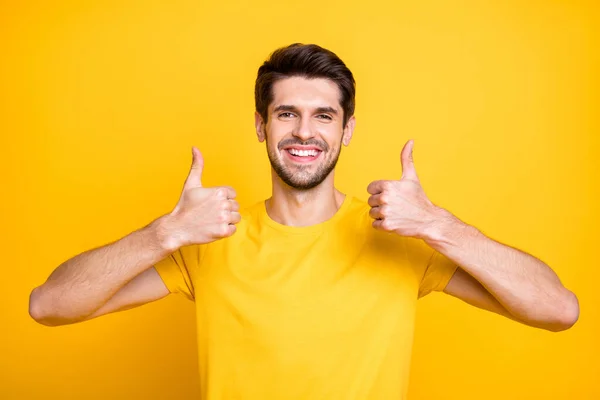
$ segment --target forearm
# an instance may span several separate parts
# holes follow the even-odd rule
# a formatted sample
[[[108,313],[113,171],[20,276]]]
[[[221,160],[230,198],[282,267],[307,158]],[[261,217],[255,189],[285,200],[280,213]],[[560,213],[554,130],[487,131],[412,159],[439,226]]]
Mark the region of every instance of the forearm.
[[[558,277],[551,268],[540,260],[526,253],[488,238],[477,229],[463,222],[445,210],[439,209],[437,222],[431,225],[424,240],[432,247],[452,260],[477,280],[516,318],[531,325],[552,329],[571,324],[577,319],[578,305],[576,296],[563,286]]]
[[[80,321],[96,311],[106,303],[115,293],[132,279],[171,253],[175,249],[170,246],[167,226],[165,217],[161,217],[145,227],[133,232],[119,240],[101,247],[87,251],[68,260],[55,269],[45,283],[32,291],[30,301],[30,312],[35,319],[47,325],[58,325]]]

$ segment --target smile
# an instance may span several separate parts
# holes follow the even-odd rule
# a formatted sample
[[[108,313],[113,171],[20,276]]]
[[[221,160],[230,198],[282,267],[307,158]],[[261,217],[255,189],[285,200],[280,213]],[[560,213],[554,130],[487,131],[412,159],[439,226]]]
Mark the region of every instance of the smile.
[[[319,157],[322,152],[320,149],[314,148],[305,149],[293,147],[284,149],[284,151],[293,161],[300,162],[310,162],[315,160]]]
[[[310,157],[317,156],[320,152],[321,151],[315,150],[300,150],[292,148],[287,150],[291,155],[303,157]]]

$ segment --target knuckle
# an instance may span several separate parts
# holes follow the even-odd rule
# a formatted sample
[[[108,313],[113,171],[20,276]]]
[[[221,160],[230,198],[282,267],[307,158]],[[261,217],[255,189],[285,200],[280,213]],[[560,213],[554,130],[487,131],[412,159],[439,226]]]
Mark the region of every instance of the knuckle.
[[[237,227],[234,225],[228,225],[228,234],[226,235],[230,236],[234,234],[237,230]]]
[[[222,188],[218,188],[215,193],[216,197],[220,199],[226,199],[227,197],[227,193],[226,189]]]
[[[226,227],[228,225],[224,224],[218,224],[215,228],[215,236],[219,237],[223,237],[227,234]]]
[[[227,222],[228,222],[229,218],[229,212],[225,210],[222,210],[218,215],[218,219],[220,223]]]
[[[392,229],[390,222],[387,220],[382,220],[381,224],[381,228],[386,231],[388,231]]]
[[[220,227],[220,233],[222,237],[228,236],[230,231],[229,224],[222,224]]]

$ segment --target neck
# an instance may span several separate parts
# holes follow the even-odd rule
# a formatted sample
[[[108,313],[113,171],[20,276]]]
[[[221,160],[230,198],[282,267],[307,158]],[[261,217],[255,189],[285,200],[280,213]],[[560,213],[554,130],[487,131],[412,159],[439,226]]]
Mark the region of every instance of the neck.
[[[308,190],[300,190],[292,188],[283,182],[273,170],[272,177],[273,190],[272,197],[266,200],[266,207],[267,213],[271,219],[281,224],[289,226],[308,226],[318,224],[324,222],[333,217],[344,201],[345,195],[335,188],[333,182],[333,170],[329,175],[320,185]]]

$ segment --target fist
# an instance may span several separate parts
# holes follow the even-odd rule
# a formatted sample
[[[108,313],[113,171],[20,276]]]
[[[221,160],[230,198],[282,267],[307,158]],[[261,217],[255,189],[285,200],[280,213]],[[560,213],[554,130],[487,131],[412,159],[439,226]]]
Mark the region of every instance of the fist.
[[[427,197],[421,185],[414,166],[412,152],[414,141],[409,140],[405,145],[401,153],[402,175],[401,180],[381,180],[372,182],[367,189],[370,196],[367,203],[371,206],[370,215],[374,220],[372,226],[377,229],[389,232],[394,232],[400,235],[420,238],[424,238],[427,230],[436,220],[438,215],[437,208]]]
[[[204,188],[201,181],[204,162],[201,153],[197,148],[192,147],[192,165],[188,176],[186,180],[178,203],[170,214],[171,226],[170,235],[176,243],[176,248],[192,244],[204,244],[233,235],[236,230],[236,225],[241,219],[239,212],[239,205],[235,199],[236,195],[235,190],[228,186]]]

